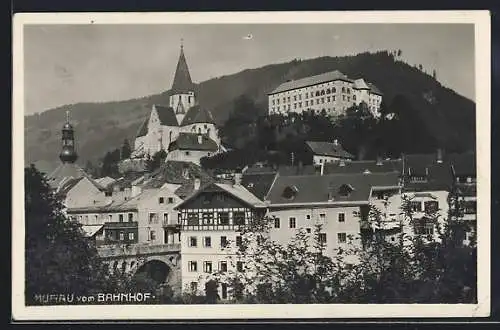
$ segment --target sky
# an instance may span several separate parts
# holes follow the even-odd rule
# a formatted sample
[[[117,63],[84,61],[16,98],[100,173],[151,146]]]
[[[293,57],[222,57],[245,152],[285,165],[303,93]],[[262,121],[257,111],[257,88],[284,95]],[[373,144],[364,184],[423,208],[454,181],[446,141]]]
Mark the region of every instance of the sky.
[[[317,57],[352,55],[367,51],[402,49],[402,59],[409,64],[422,64],[427,73],[436,68],[438,81],[473,101],[475,97],[474,66],[474,26],[470,24],[239,24],[131,25],[28,25],[24,27],[25,115],[44,111],[54,107],[81,102],[100,102],[126,100],[167,91],[171,86],[182,40],[187,61],[193,81],[198,82],[270,64]]]

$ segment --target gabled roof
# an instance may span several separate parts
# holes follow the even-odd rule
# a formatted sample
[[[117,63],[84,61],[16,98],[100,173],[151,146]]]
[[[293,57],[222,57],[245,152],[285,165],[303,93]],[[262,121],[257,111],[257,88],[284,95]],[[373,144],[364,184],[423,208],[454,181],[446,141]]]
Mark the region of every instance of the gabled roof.
[[[361,79],[356,79],[354,82],[354,84],[353,88],[355,89],[359,89],[359,90],[363,89],[367,89],[369,90],[370,88],[364,80],[365,79],[359,78]]]
[[[108,177],[104,177],[96,179],[95,180],[100,186],[105,187],[106,187],[116,181],[112,178],[107,176]]]
[[[343,149],[343,147],[339,144],[332,143],[328,142],[323,142],[307,141],[306,143],[307,145],[315,155],[320,155],[334,157],[352,159],[355,157]]]
[[[54,189],[61,188],[61,184],[68,180],[75,179],[79,179],[85,175],[84,171],[81,167],[74,163],[62,163],[50,174],[47,177],[48,184]]]
[[[199,134],[193,133],[180,133],[176,140],[170,143],[168,150],[170,151],[175,150],[190,150],[207,151],[211,151],[216,152],[219,148],[217,143],[205,135],[201,135],[201,144],[198,139]]]
[[[176,209],[182,209],[185,204],[194,199],[201,194],[206,191],[224,191],[236,198],[252,207],[258,208],[266,206],[264,202],[262,201],[241,185],[226,183],[213,182],[204,186],[201,186],[199,190],[198,190],[189,196],[182,202],[176,206]]]
[[[149,118],[148,116],[142,123],[138,130],[136,137],[139,137],[146,136],[148,132],[148,128]]]
[[[184,117],[182,121],[181,126],[185,126],[197,123],[206,123],[215,124],[215,122],[212,115],[210,111],[197,105],[193,105],[188,111]]]
[[[353,81],[341,72],[337,70],[328,72],[322,74],[311,76],[296,80],[288,81],[280,85],[274,90],[270,94],[274,94],[290,90],[297,89],[301,88],[331,81],[340,80],[351,82]]]
[[[194,92],[194,86],[192,82],[187,63],[186,59],[184,54],[183,47],[181,47],[179,58],[176,69],[172,86],[171,91],[172,94],[178,94],[190,92]]]
[[[423,191],[450,190],[453,183],[453,177],[451,167],[451,165],[448,160],[443,158],[442,162],[438,162],[435,154],[411,154],[404,156],[404,163],[405,189],[412,191]],[[424,177],[427,179],[423,182],[412,182],[410,177]]]
[[[192,182],[195,177],[199,177],[202,183],[207,182],[212,178],[199,166],[191,162],[175,161],[169,160],[161,165],[159,169],[152,173],[150,179],[144,187],[161,187],[163,184],[167,183],[184,185]]]
[[[153,105],[153,109],[156,109],[161,125],[166,126],[178,126],[178,122],[173,108],[171,107],[162,106],[158,105]]]
[[[280,176],[277,177],[268,195],[270,206],[285,204],[294,204],[337,203],[347,202],[366,203],[369,199],[372,186],[380,187],[387,186],[387,187],[398,186],[399,182],[399,177],[397,173],[379,173],[375,174],[346,174],[324,175]],[[283,193],[287,187],[296,187],[296,192],[294,198],[286,198]],[[346,196],[341,195],[341,187],[349,186],[353,188],[352,192]]]
[[[277,174],[275,173],[264,173],[246,174],[246,173],[242,175],[241,185],[243,186],[254,195],[263,201],[269,191],[274,181]]]
[[[368,83],[369,88],[370,86],[370,91],[371,93],[383,96],[383,94],[374,84],[370,83]]]

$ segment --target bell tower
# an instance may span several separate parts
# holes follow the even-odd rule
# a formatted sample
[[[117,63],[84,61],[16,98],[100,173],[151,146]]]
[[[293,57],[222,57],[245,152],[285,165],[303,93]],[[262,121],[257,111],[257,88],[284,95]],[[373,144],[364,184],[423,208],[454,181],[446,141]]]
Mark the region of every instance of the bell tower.
[[[77,160],[78,156],[75,149],[75,139],[73,126],[69,123],[69,111],[66,111],[66,122],[63,126],[62,131],[62,149],[59,157],[63,163],[73,163]]]
[[[170,106],[174,109],[179,125],[180,125],[185,115],[190,108],[196,104],[195,100],[194,87],[184,53],[183,41],[181,39],[180,53],[172,85],[170,97]]]

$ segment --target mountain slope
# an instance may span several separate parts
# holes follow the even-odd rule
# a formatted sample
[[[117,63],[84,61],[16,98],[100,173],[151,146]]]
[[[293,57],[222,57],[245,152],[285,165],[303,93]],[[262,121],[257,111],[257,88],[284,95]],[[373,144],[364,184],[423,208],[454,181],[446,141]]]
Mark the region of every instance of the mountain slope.
[[[286,80],[300,78],[333,70],[339,70],[352,78],[362,77],[376,85],[384,94],[384,101],[389,105],[396,95],[403,95],[410,101],[412,110],[416,112],[428,131],[445,147],[456,150],[467,150],[475,147],[475,103],[442,86],[434,79],[416,68],[397,60],[387,52],[363,53],[355,56],[335,57],[324,57],[306,60],[296,60],[286,63],[270,65],[256,69],[249,69],[235,74],[212,79],[196,85],[198,98],[201,105],[210,109],[219,124],[223,123],[228,117],[235,99],[242,95],[250,96],[265,113],[267,106],[267,93]],[[77,146],[80,157],[78,163],[83,164],[88,160],[94,161],[103,156],[105,152],[120,145],[125,138],[133,141],[140,124],[148,114],[153,103],[167,104],[169,91],[141,98],[117,102],[93,103],[81,103],[55,108],[39,114],[25,117],[25,155],[26,163],[40,161],[57,162],[60,143],[60,129],[65,119],[65,111],[70,109],[72,120],[76,128]]]

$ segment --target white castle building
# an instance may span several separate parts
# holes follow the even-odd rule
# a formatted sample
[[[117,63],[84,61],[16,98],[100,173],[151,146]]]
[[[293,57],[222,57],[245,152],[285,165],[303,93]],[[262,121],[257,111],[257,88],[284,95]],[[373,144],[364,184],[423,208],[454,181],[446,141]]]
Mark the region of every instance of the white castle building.
[[[354,80],[349,78],[338,70],[296,80],[288,81],[280,85],[268,95],[268,110],[270,114],[276,114],[301,113],[305,111],[313,111],[316,113],[326,112],[328,116],[337,116],[341,115],[350,107],[354,105],[358,105],[364,102],[372,114],[376,117],[380,115],[379,111],[382,100],[382,92],[374,85],[367,82],[362,78]]]
[[[161,150],[167,151],[167,160],[189,161],[198,164],[201,157],[213,155],[224,150],[221,145],[214,119],[210,111],[202,107],[198,103],[182,46],[171,90],[168,106],[153,105],[150,115],[141,125],[136,136],[132,158],[145,158]]]

